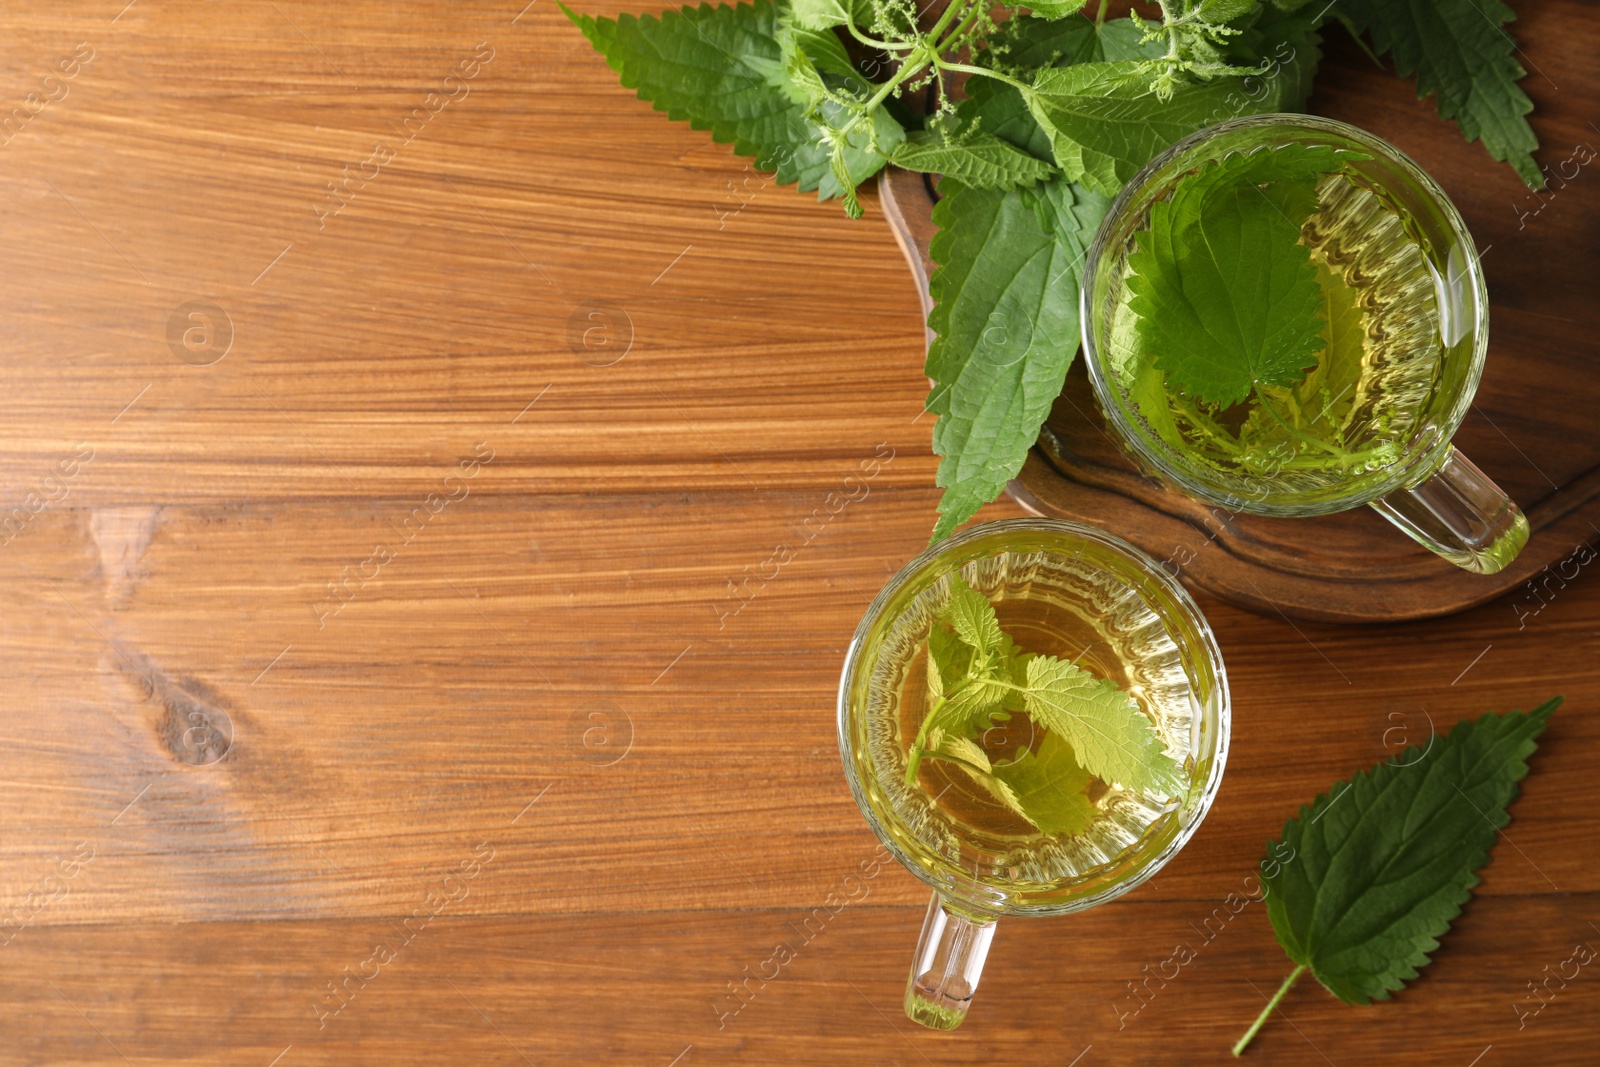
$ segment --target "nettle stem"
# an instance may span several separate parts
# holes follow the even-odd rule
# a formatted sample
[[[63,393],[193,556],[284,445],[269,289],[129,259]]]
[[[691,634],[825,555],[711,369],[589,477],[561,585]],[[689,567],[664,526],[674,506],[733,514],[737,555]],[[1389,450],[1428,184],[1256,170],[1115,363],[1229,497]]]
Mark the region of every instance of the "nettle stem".
[[[941,69],[985,76],[1001,81],[1014,87],[1026,95],[1033,93],[1033,87],[1024,82],[991,69],[957,63],[939,62]]]
[[[945,704],[947,698],[941,696],[926,714],[908,754],[908,764],[905,778],[907,786],[915,786],[918,769],[926,752],[925,743],[927,734],[938,713]],[[929,670],[938,669],[930,662]]]
[[[1243,1053],[1263,1026],[1269,1017],[1307,969],[1307,965],[1301,964],[1290,973],[1247,1031],[1232,1048],[1232,1053],[1236,1058]]]
[[[957,47],[988,10],[977,0],[957,0],[949,6],[930,30],[916,35],[919,39],[913,44],[894,45],[868,38],[852,24],[848,29],[858,40],[891,52],[900,51],[905,53],[895,74],[879,87],[875,95],[864,103],[844,126],[833,131],[834,139],[843,140],[903,83],[918,76],[931,66],[936,71],[954,71],[993,78],[1011,85],[1026,94],[1032,92],[1031,85],[992,69],[946,60],[945,53]]]
[[[1310,447],[1321,450],[1340,462],[1340,467],[1347,466],[1351,454],[1329,443],[1322,441],[1303,432],[1284,419],[1276,410],[1262,391],[1258,384],[1254,389],[1254,395],[1263,409],[1282,427],[1290,434]]]

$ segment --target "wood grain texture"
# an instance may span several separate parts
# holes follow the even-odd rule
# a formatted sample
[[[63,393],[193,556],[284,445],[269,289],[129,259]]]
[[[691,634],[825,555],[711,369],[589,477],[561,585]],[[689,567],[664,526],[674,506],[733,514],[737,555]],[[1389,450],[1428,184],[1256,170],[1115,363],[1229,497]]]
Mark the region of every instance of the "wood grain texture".
[[[1533,535],[1517,561],[1495,576],[1469,574],[1423,550],[1366,507],[1309,521],[1228,512],[1167,489],[1143,472],[1106,427],[1081,360],[1071,367],[1065,389],[1010,493],[1030,511],[1114,528],[1179,572],[1187,583],[1257,611],[1330,621],[1365,622],[1425,618],[1462,610],[1523,586],[1600,536],[1600,438],[1596,434],[1600,384],[1593,358],[1600,308],[1587,294],[1600,266],[1600,198],[1579,192],[1599,131],[1600,94],[1580,42],[1599,32],[1591,6],[1569,1],[1525,5],[1514,25],[1530,75],[1521,83],[1532,98],[1550,187],[1539,194],[1528,191],[1508,166],[1494,166],[1479,144],[1469,144],[1403,81],[1372,64],[1336,24],[1325,30],[1327,51],[1308,110],[1363,126],[1398,146],[1435,177],[1460,210],[1478,245],[1493,308],[1489,357],[1475,403],[1454,441],[1525,510]],[[919,294],[934,266],[927,255],[936,192],[924,175],[890,169],[882,179],[884,209],[901,240]]]
[[[632,98],[553,5],[169,5],[141,2],[7,11],[0,82],[17,102],[83,40],[95,56],[0,152],[10,196],[0,203],[0,525],[0,629],[6,674],[0,746],[0,1064],[679,1063],[1218,1063],[1286,968],[1259,905],[1207,925],[1289,814],[1337,778],[1466,715],[1566,694],[1478,893],[1422,980],[1391,1003],[1353,1010],[1306,985],[1250,1052],[1261,1063],[1582,1063],[1600,1019],[1600,985],[1587,969],[1519,1030],[1527,984],[1600,935],[1599,823],[1586,788],[1600,771],[1600,585],[1590,572],[1438,621],[1377,628],[1291,623],[1206,599],[1233,685],[1234,745],[1217,805],[1188,849],[1125,900],[1072,919],[1003,924],[977,1009],[955,1036],[915,1032],[898,1011],[925,890],[894,866],[826,924],[815,915],[876,847],[842,780],[832,719],[837,672],[858,617],[882,582],[925,543],[938,500],[922,398],[923,322],[893,238],[870,197],[866,222],[751,178],[743,162]],[[406,145],[391,129],[483,41],[494,58]],[[216,354],[168,340],[175,309],[194,301],[226,312],[233,344]],[[319,230],[313,204],[382,138],[400,151]],[[1135,1016],[1129,988],[1183,941],[1199,954]],[[777,978],[749,980],[782,940],[801,948]],[[849,280],[849,302],[819,283],[825,264]],[[864,496],[845,485],[877,456]]]

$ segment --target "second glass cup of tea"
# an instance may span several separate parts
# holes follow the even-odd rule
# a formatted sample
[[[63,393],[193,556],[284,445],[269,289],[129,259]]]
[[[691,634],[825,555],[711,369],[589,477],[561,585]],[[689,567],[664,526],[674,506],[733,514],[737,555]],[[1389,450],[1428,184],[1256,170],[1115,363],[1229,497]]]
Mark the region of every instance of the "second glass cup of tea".
[[[1450,444],[1479,384],[1487,346],[1488,298],[1473,241],[1454,206],[1434,181],[1394,146],[1349,124],[1307,115],[1264,115],[1224,122],[1181,140],[1150,161],[1120,192],[1099,229],[1082,272],[1081,321],[1088,371],[1108,422],[1145,467],[1188,494],[1233,511],[1286,517],[1322,515],[1368,504],[1422,545],[1470,572],[1494,573],[1512,561],[1528,539],[1527,520],[1505,493]],[[1321,292],[1322,344],[1302,381],[1290,386],[1258,385],[1236,403],[1210,403],[1175,386],[1166,367],[1187,348],[1183,329],[1154,330],[1140,323],[1137,272],[1129,258],[1154,244],[1153,208],[1176,197],[1186,183],[1242,155],[1304,150],[1305,146],[1344,150],[1342,166],[1313,177],[1299,199],[1311,213],[1296,220]],[[1184,267],[1184,241],[1172,237],[1164,252],[1176,266],[1146,286],[1167,287],[1146,309],[1186,298],[1192,307],[1214,302],[1230,271],[1279,271],[1242,256],[1219,272]]]
[[[839,694],[838,725],[846,778],[870,827],[895,858],[933,889],[903,1002],[909,1018],[932,1029],[953,1030],[967,1014],[1000,915],[1057,916],[1104,903],[1144,882],[1176,854],[1199,826],[1219,786],[1228,747],[1230,714],[1226,674],[1210,629],[1189,594],[1155,562],[1124,541],[1087,526],[1051,519],[1016,519],[977,525],[930,548],[904,567],[872,601],[847,653]]]

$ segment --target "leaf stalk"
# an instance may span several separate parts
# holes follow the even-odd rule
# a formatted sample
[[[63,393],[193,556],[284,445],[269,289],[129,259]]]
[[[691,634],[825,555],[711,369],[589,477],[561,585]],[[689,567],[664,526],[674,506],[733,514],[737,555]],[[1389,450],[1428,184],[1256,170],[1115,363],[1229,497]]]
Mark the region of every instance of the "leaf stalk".
[[[1307,969],[1307,965],[1301,963],[1290,973],[1247,1031],[1232,1048],[1232,1054],[1237,1058],[1244,1052],[1269,1017]]]

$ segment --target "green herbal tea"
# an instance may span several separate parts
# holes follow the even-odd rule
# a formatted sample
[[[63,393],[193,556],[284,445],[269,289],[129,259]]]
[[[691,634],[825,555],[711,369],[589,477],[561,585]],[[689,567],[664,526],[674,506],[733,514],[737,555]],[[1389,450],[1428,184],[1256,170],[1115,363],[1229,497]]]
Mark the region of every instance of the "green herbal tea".
[[[1337,491],[1354,496],[1404,458],[1418,433],[1454,401],[1445,370],[1455,363],[1471,363],[1473,325],[1450,311],[1460,303],[1445,291],[1454,269],[1429,247],[1427,228],[1404,207],[1409,191],[1380,185],[1359,168],[1366,154],[1322,145],[1289,144],[1233,153],[1184,173],[1149,207],[1111,281],[1110,371],[1151,436],[1176,450],[1191,473],[1247,499],[1284,501]]]
[[[1042,552],[1011,552],[973,562],[922,591],[896,616],[886,619],[867,688],[866,730],[876,798],[898,816],[884,823],[910,852],[911,837],[944,858],[961,876],[1004,893],[1090,883],[1088,892],[1111,887],[1135,875],[1177,833],[1177,810],[1196,776],[1190,751],[1197,745],[1200,712],[1178,645],[1149,604],[1095,561]]]

